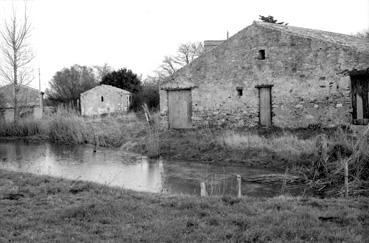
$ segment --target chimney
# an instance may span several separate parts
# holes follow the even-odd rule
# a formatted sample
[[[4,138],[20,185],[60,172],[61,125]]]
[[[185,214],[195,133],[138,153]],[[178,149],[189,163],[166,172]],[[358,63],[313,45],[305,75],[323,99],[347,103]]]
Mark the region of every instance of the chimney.
[[[224,40],[205,40],[204,43],[204,51],[207,52],[211,50],[212,49],[213,49],[224,42]]]

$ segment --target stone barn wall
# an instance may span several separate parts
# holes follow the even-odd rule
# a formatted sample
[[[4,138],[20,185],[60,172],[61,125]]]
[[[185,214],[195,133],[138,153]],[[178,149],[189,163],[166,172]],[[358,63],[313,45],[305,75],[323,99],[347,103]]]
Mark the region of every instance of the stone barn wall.
[[[20,118],[25,119],[36,119],[34,120],[42,119],[43,113],[42,109],[39,107],[35,107],[19,107],[20,112]],[[0,122],[4,122],[9,123],[14,121],[14,108],[7,108],[5,109],[0,109]]]
[[[31,119],[41,119],[43,115],[42,109],[43,103],[43,94],[38,90],[28,86],[24,85],[19,85],[18,89],[17,97],[17,101],[20,118]],[[14,88],[12,84],[11,84],[0,87],[0,121],[5,122],[14,122]]]
[[[130,102],[130,96],[131,96],[129,92],[112,86],[106,85],[100,85],[81,94],[81,114],[84,116],[88,116],[106,114],[116,112],[127,112],[129,108]]]
[[[14,110],[12,109],[1,109],[0,112],[0,122],[2,122],[9,123],[14,121]]]
[[[258,90],[255,85],[272,84],[272,97],[273,125],[281,127],[305,127],[311,124],[321,124],[326,127],[351,122],[351,108],[350,78],[347,74],[348,70],[357,69],[365,69],[369,67],[369,52],[362,52],[352,47],[292,33],[288,31],[282,31],[277,28],[270,28],[270,24],[255,23],[241,31],[216,48],[208,52],[174,74],[172,81],[165,85],[171,86],[186,81],[197,87],[192,89],[192,119],[194,126],[224,126],[228,127],[255,126],[259,123]],[[160,90],[160,97],[161,114],[164,127],[167,122],[167,90]],[[265,55],[263,60],[262,49]]]

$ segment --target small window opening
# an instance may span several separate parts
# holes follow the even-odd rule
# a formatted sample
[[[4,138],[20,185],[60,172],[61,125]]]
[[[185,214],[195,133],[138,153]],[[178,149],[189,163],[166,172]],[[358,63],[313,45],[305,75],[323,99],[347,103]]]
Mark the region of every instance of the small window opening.
[[[259,50],[259,54],[258,59],[263,60],[265,60],[265,50],[261,49],[263,50]]]
[[[104,98],[105,97],[101,96],[101,102],[104,102]]]
[[[238,97],[244,96],[243,95],[243,88],[242,87],[238,87],[236,88]]]

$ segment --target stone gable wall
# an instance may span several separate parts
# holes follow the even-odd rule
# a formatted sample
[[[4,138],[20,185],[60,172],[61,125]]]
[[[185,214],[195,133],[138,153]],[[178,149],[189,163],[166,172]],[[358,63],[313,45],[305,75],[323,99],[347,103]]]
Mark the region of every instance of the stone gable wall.
[[[265,28],[261,26],[251,25],[208,53],[197,59],[192,63],[174,74],[174,79],[185,79],[199,87],[192,90],[193,120],[194,126],[222,126],[229,127],[254,126],[258,124],[258,91],[255,86],[261,84],[272,84],[273,125],[281,127],[305,127],[311,124],[320,124],[324,126],[332,126],[351,122],[351,110],[350,78],[346,72],[353,69],[365,69],[369,67],[369,54],[359,53],[349,47],[339,46],[318,40],[292,35],[286,32]],[[161,114],[163,118],[163,125],[167,125],[167,91],[161,90],[160,95]],[[259,50],[265,50],[265,60],[259,60]],[[236,87],[243,87],[243,95],[239,98]]]
[[[104,114],[115,112],[124,112],[128,111],[129,105],[129,95],[123,92],[119,92],[119,90],[106,88],[102,87],[97,87],[81,95],[81,114],[85,116],[99,115]],[[101,97],[103,97],[103,101],[101,101]]]

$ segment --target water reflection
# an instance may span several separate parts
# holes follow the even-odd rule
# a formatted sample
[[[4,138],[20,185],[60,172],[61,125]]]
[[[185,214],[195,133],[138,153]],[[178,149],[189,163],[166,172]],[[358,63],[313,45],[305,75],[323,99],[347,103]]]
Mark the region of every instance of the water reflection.
[[[143,156],[124,152],[117,149],[100,149],[94,154],[91,146],[72,146],[49,144],[40,144],[28,143],[17,141],[10,142],[0,142],[0,168],[14,171],[27,172],[44,175],[90,181],[112,186],[117,186],[140,191],[171,193],[177,193],[200,195],[200,182],[209,179],[210,175],[222,174],[230,178],[228,182],[223,184],[217,185],[221,192],[230,191],[234,191],[235,174],[240,174],[244,178],[251,175],[273,173],[269,171],[252,169],[239,166],[233,166],[225,167],[208,165],[199,163],[179,162],[175,162],[159,160],[150,160]],[[258,196],[272,196],[277,193],[280,185],[269,185],[251,184],[243,185],[243,194]]]
[[[162,161],[150,161],[144,157],[109,149],[99,150],[94,154],[89,146],[58,146],[50,144],[26,144],[18,142],[0,143],[0,157],[1,159],[0,168],[16,171],[27,172],[44,175],[48,175],[70,179],[76,179],[90,181],[113,186],[122,186],[126,188],[137,190],[155,192],[161,191],[162,174],[163,168]]]

